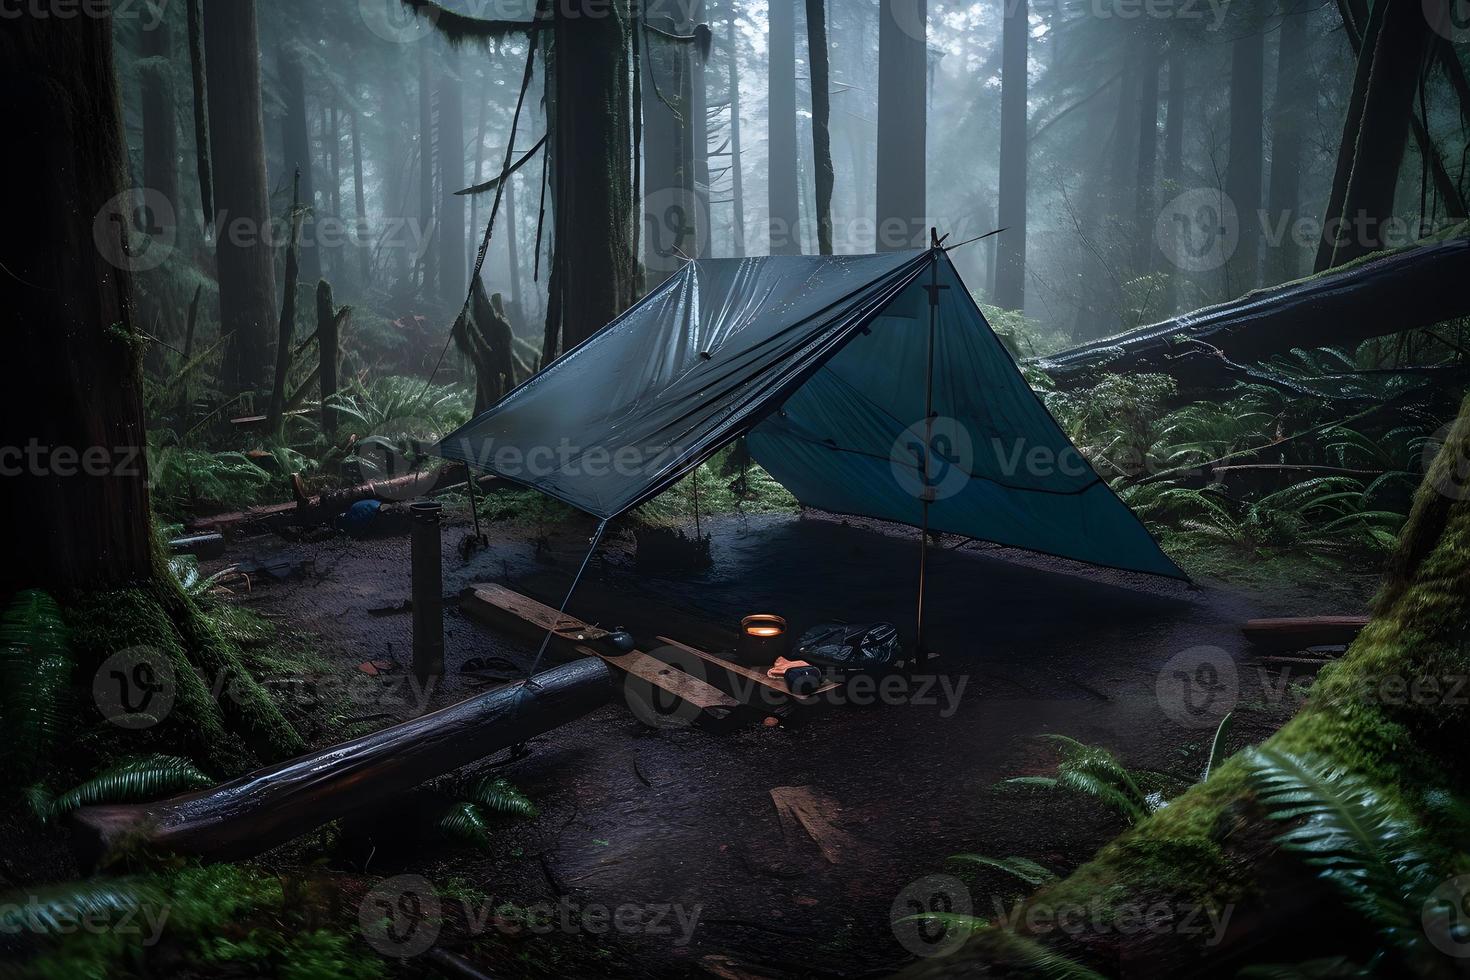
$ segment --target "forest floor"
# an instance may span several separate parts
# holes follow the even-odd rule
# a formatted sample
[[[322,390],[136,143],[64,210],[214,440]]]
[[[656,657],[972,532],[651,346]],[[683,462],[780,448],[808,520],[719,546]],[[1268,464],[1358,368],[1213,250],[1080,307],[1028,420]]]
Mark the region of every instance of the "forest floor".
[[[1194,725],[1171,719],[1160,699],[1160,679],[1205,646],[1239,667],[1231,749],[1260,739],[1290,716],[1306,675],[1264,674],[1251,659],[1238,627],[1252,616],[1361,613],[1378,578],[1370,573],[1264,589],[1204,580],[1196,587],[947,539],[930,553],[928,634],[938,683],[902,704],[824,706],[775,727],[750,726],[727,734],[641,725],[622,699],[535,740],[520,760],[486,760],[538,805],[540,816],[497,828],[493,853],[441,845],[394,848],[381,821],[357,859],[335,858],[333,871],[374,876],[422,874],[464,917],[446,925],[440,942],[495,972],[554,975],[849,976],[886,972],[912,958],[890,924],[907,886],[928,874],[955,872],[944,860],[957,852],[1029,857],[1061,873],[1080,864],[1122,826],[1099,806],[1043,791],[996,787],[1005,777],[1049,772],[1055,755],[1032,736],[1054,731],[1109,748],[1131,767],[1162,771],[1187,785],[1203,770],[1219,712]],[[890,621],[911,633],[916,556],[914,531],[810,512],[705,518],[715,565],[695,576],[655,577],[635,572],[631,537],[613,529],[568,610],[586,620],[713,646],[745,612],[780,611],[797,632],[821,620]],[[294,545],[271,536],[244,539],[205,571],[248,559],[310,561],[309,572],[287,583],[258,579],[244,605],[311,640],[327,659],[346,668],[368,659],[409,660],[411,617],[369,612],[399,605],[410,593],[408,541],[406,535]],[[470,528],[457,511],[444,530],[444,592],[450,596],[472,582],[497,581],[556,606],[585,550],[592,525],[579,517],[543,525],[511,520],[487,525],[490,545],[464,561],[453,547]],[[459,669],[470,658],[504,657],[525,669],[534,651],[450,608],[445,611],[446,679],[430,706],[442,706],[479,691]],[[830,827],[820,843],[782,823],[771,793],[779,787],[808,787]],[[1001,876],[968,878],[974,914],[993,919],[1024,889]],[[549,911],[556,924],[549,932],[515,926]],[[264,859],[284,870],[301,857],[287,848]],[[406,718],[416,706],[386,698],[381,711]],[[472,925],[477,907],[495,910],[494,925]],[[621,909],[624,929],[607,926]]]

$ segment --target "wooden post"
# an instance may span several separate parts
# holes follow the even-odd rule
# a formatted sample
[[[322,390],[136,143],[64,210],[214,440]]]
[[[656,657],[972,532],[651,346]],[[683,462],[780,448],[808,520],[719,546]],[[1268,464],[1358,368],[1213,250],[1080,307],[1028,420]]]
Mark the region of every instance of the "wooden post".
[[[429,680],[443,675],[443,619],[440,504],[430,501],[412,503],[410,508],[412,516],[411,543],[413,674],[423,684]]]

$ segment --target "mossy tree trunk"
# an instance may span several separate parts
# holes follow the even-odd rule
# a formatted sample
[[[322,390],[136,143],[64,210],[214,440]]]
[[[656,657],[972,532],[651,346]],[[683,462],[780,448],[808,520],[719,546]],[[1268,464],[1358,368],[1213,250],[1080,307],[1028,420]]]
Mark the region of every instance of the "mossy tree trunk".
[[[11,186],[28,188],[10,203],[11,234],[0,237],[3,324],[17,374],[50,383],[7,386],[3,415],[17,427],[16,444],[37,449],[19,460],[23,472],[7,478],[13,516],[1,541],[7,560],[0,564],[0,595],[34,587],[53,591],[66,607],[81,677],[115,652],[145,646],[171,661],[178,683],[176,707],[157,745],[201,754],[224,767],[244,759],[233,731],[263,754],[296,752],[303,744],[240,660],[238,648],[177,588],[164,568],[152,534],[145,451],[146,432],[129,272],[128,225],[133,209],[122,193],[125,156],[114,67],[110,17],[44,18],[21,16],[0,30],[0,79],[13,100],[6,123],[28,152],[0,156],[0,171]],[[232,697],[214,702],[207,685],[218,678],[232,682]],[[109,730],[94,714],[84,724]]]
[[[8,20],[0,36],[0,71],[8,97],[7,125],[12,138],[27,151],[0,155],[7,186],[18,189],[7,206],[6,231],[0,237],[0,306],[11,369],[21,384],[7,384],[5,417],[16,433],[3,441],[21,450],[4,458],[10,492],[0,593],[31,587],[60,590],[146,581],[153,570],[140,372],[130,289],[128,234],[134,208],[123,194],[126,162],[114,72],[110,18],[37,18],[27,15]]]
[[[1018,941],[1042,939],[1051,950],[1104,971],[1141,975],[1194,975],[1207,966],[1212,975],[1228,975],[1259,958],[1273,941],[1279,956],[1339,953],[1358,942],[1343,931],[1356,923],[1299,855],[1282,851],[1275,840],[1285,826],[1270,819],[1248,782],[1243,761],[1237,758],[1104,848],[1085,866],[1026,900],[1014,930],[986,930],[953,955],[919,964],[909,976],[978,975],[997,963],[1014,963]],[[1470,793],[1470,763],[1462,749],[1470,729],[1470,705],[1451,688],[1470,671],[1470,402],[1468,397],[1419,489],[1370,623],[1341,660],[1323,670],[1299,713],[1265,744],[1267,748],[1318,759],[1366,782],[1401,815],[1422,829],[1421,850],[1449,879],[1468,862],[1465,799]],[[1221,931],[1185,929],[1177,918],[1158,929],[1107,928],[1123,911],[1157,908],[1184,915],[1188,910],[1231,910],[1230,924]],[[1100,927],[1044,937],[1024,922],[1055,922],[1061,910],[1085,910]]]

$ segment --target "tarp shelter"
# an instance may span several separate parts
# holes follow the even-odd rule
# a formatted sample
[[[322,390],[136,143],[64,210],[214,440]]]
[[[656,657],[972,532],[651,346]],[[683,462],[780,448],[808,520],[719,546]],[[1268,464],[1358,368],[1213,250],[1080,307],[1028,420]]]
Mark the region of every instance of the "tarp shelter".
[[[655,496],[742,434],[752,457],[804,504],[828,511],[873,517],[1115,568],[1185,578],[1133,514],[1079,454],[1021,375],[941,248],[862,256],[791,256],[693,260],[634,307],[438,444],[434,453],[537,489],[606,521]]]

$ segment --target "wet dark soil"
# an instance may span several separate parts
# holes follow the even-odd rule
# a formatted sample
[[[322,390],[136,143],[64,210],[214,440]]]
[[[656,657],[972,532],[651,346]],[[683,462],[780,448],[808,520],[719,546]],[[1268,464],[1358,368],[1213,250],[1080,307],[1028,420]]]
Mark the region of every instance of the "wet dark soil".
[[[1219,715],[1236,706],[1232,743],[1253,742],[1281,724],[1292,708],[1279,674],[1260,676],[1238,628],[1252,616],[1360,612],[1372,579],[1347,585],[1360,601],[1327,607],[1313,586],[1250,595],[1217,582],[1187,584],[1097,569],[947,538],[929,554],[927,644],[938,653],[929,687],[885,705],[830,705],[720,735],[693,727],[649,728],[619,699],[589,716],[534,740],[524,759],[486,761],[537,802],[540,817],[503,828],[493,853],[446,847],[374,850],[355,867],[375,875],[421,874],[448,897],[470,888],[504,904],[496,926],[447,925],[443,941],[499,975],[865,975],[897,968],[921,951],[901,944],[891,923],[917,878],[955,871],[944,859],[959,852],[1030,857],[1061,873],[1076,867],[1123,825],[1092,802],[996,785],[1009,776],[1047,771],[1055,756],[1032,736],[1053,731],[1107,747],[1132,767],[1160,770],[1185,785],[1200,774]],[[631,536],[614,528],[590,565],[568,612],[605,626],[625,626],[644,640],[660,633],[715,649],[730,641],[742,614],[767,610],[787,616],[795,632],[824,620],[891,622],[913,636],[917,538],[912,530],[809,513],[704,519],[713,544],[714,567],[696,575],[654,576],[634,571]],[[369,613],[403,603],[411,590],[408,538],[290,544],[272,537],[247,538],[210,569],[245,560],[310,561],[311,573],[285,583],[258,579],[246,604],[305,633],[335,662],[410,658],[410,615]],[[506,522],[488,527],[490,546],[462,559],[455,547],[469,529],[461,520],[443,528],[445,594],[479,581],[498,581],[554,606],[560,603],[594,528],[589,519],[549,527]],[[458,668],[473,658],[505,658],[525,670],[535,650],[490,630],[452,607],[446,613],[446,683],[429,701],[438,707],[479,691]],[[821,843],[779,815],[771,790],[797,786],[827,822]],[[1022,889],[1001,876],[968,877],[961,901],[988,918]],[[540,904],[558,921],[547,936],[506,923]],[[418,709],[409,700],[354,709],[403,716]],[[1188,691],[1202,662],[1210,665],[1211,691]]]

